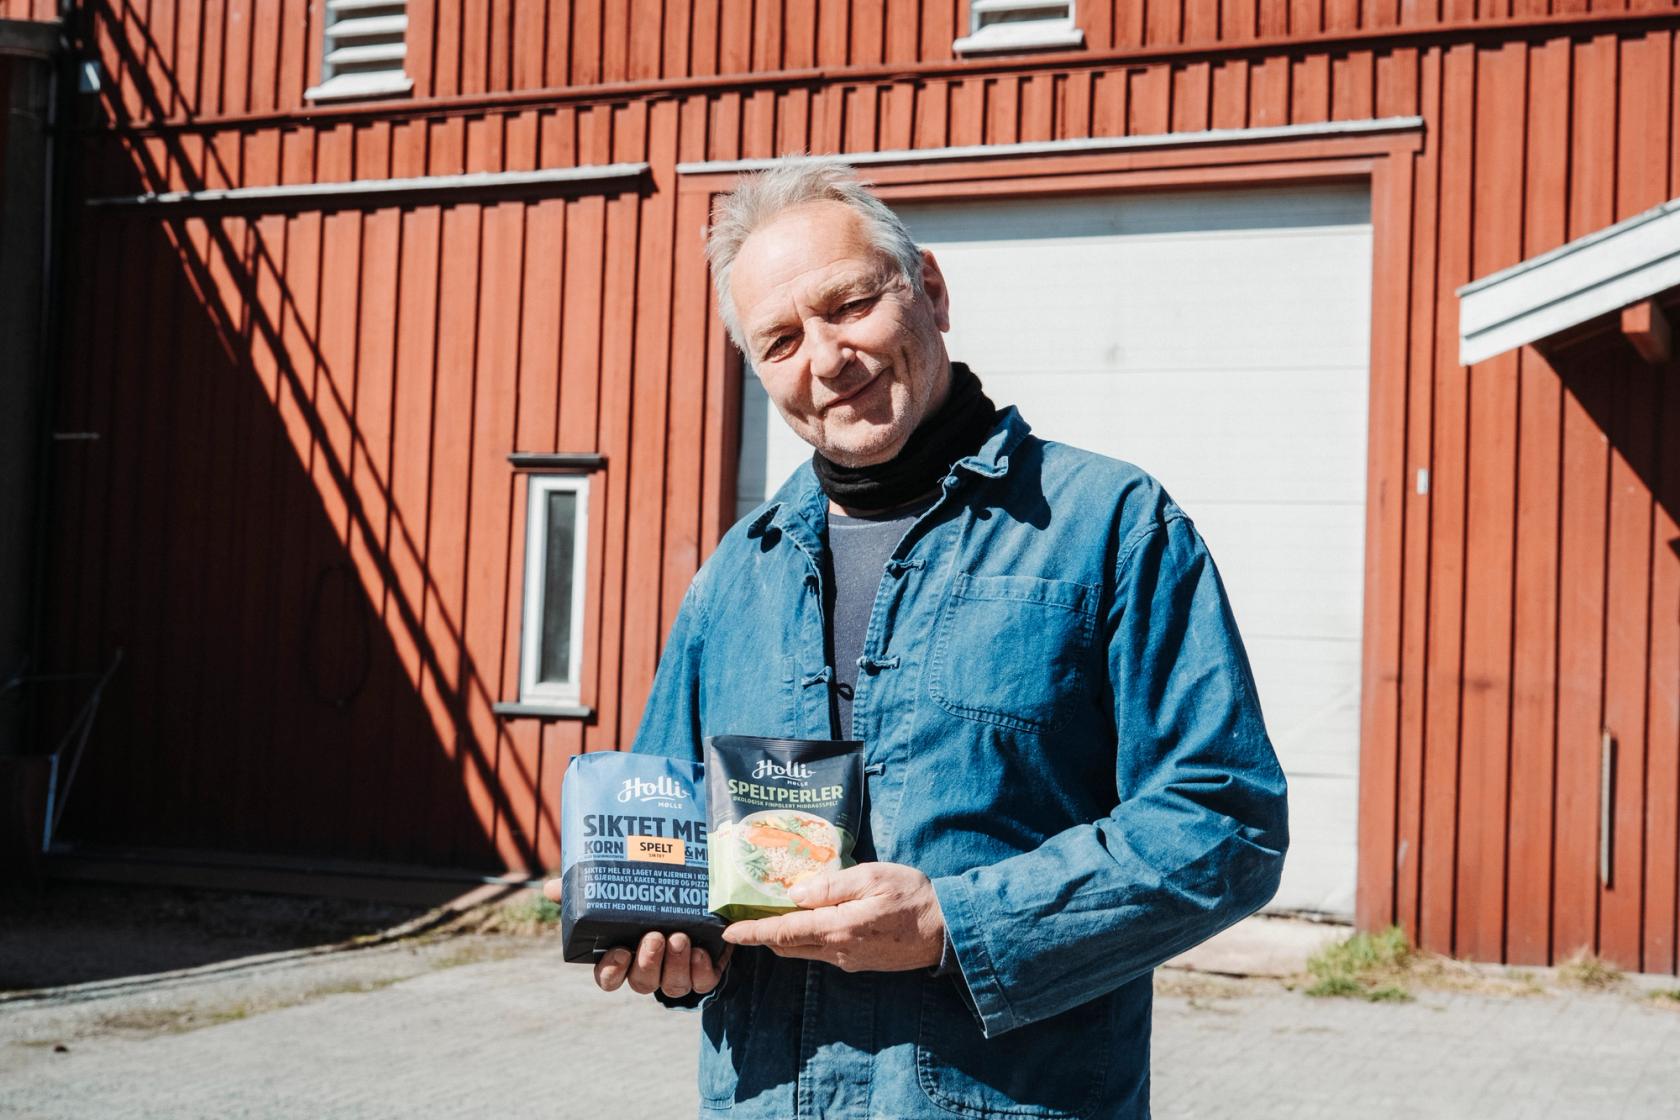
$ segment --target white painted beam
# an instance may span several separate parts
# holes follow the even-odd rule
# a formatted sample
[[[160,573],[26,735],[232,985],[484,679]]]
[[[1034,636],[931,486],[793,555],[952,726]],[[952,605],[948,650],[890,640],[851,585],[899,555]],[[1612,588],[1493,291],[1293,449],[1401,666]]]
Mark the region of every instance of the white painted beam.
[[[1119,137],[1084,138],[1054,141],[959,146],[826,155],[805,155],[763,159],[720,160],[678,163],[678,175],[691,175],[752,172],[797,161],[838,161],[855,167],[975,159],[1013,158],[1052,155],[1074,155],[1101,152],[1266,141],[1310,139],[1350,135],[1420,130],[1425,126],[1422,117],[1412,116],[1239,129],[1224,129]]]
[[[636,162],[524,171],[492,172],[382,179],[365,179],[270,186],[214,189],[93,198],[86,205],[97,207],[169,208],[224,203],[261,203],[393,195],[427,197],[541,186],[595,185],[602,186],[643,177],[650,170],[647,162]]]
[[[1639,215],[1586,236],[1459,288],[1460,306],[1460,363],[1469,365],[1550,336],[1680,285],[1680,201],[1679,197]]]

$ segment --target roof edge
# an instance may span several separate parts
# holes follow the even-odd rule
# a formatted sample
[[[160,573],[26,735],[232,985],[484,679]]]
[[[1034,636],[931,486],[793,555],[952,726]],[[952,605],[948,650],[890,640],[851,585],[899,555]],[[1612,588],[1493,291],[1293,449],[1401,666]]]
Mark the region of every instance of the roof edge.
[[[1528,343],[1536,342],[1680,284],[1680,197],[1457,288],[1460,304],[1460,363],[1468,366]]]

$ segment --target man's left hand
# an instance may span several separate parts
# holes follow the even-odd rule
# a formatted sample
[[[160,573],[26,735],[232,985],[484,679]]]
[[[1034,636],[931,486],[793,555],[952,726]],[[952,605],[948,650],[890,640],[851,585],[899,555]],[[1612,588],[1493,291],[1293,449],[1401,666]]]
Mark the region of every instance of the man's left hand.
[[[788,896],[804,910],[771,918],[735,922],[724,929],[723,938],[734,945],[764,945],[780,956],[825,961],[848,971],[902,971],[937,965],[942,957],[945,923],[930,878],[913,867],[891,863],[868,863],[806,879],[790,888]]]

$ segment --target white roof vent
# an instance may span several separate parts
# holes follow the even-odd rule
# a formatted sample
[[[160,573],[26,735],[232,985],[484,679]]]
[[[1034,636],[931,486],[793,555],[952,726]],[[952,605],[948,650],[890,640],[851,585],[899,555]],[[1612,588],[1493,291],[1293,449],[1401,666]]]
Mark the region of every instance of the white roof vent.
[[[405,0],[327,0],[322,82],[304,95],[311,100],[357,99],[406,93],[411,90],[413,82],[404,72],[408,20]]]
[[[1083,33],[1075,24],[1072,0],[970,0],[971,34],[954,42],[953,49],[959,54],[1079,47],[1083,45]]]

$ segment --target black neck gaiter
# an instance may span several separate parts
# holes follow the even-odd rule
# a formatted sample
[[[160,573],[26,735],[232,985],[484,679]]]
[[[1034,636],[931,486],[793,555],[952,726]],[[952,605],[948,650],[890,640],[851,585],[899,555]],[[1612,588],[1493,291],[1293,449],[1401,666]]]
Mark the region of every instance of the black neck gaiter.
[[[952,362],[950,393],[939,409],[922,421],[895,458],[883,463],[855,468],[838,465],[815,451],[811,464],[828,499],[850,510],[883,511],[902,506],[934,489],[955,462],[978,451],[995,423],[996,407],[983,391],[977,376],[963,363]]]

